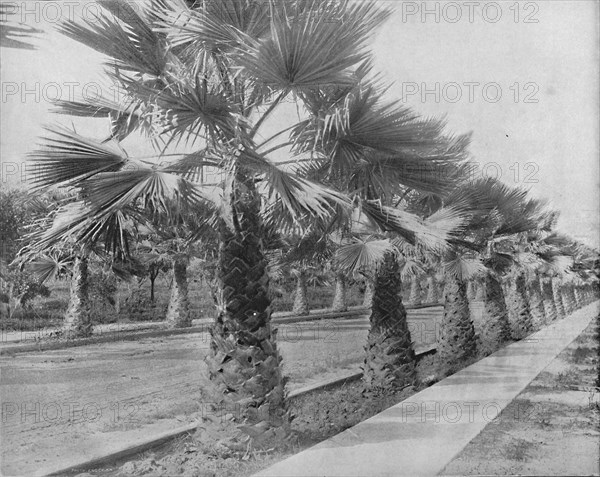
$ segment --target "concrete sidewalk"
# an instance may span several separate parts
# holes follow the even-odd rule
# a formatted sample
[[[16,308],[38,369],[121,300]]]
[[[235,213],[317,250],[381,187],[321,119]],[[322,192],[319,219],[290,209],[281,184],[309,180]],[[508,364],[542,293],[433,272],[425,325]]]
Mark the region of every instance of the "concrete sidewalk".
[[[577,311],[565,319],[554,323],[524,340],[508,346],[377,415],[317,445],[256,474],[260,476],[431,476],[439,474],[452,459],[473,439],[567,346],[584,330],[596,315],[599,303],[595,302]]]

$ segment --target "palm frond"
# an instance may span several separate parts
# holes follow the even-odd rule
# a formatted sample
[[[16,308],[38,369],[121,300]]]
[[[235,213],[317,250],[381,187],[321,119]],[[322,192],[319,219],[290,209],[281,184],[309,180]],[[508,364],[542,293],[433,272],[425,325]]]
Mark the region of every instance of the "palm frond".
[[[35,174],[32,183],[38,186],[65,185],[63,184],[75,185],[99,173],[120,170],[127,162],[127,154],[115,143],[102,143],[81,136],[75,132],[60,126],[54,126],[45,128],[50,134],[42,145],[41,149],[28,154],[29,161],[33,162],[35,169]]]
[[[141,167],[137,170],[123,171],[112,174],[100,174],[82,184],[82,193],[86,200],[91,206],[91,211],[96,219],[137,204],[149,212],[157,211],[169,215],[178,214],[182,207],[216,207],[220,200],[215,190],[192,183],[176,175],[146,167]]]
[[[356,239],[351,243],[343,245],[336,250],[335,257],[336,267],[348,273],[353,273],[360,270],[376,268],[383,260],[386,253],[393,252],[395,249],[389,240],[375,240],[371,239],[363,240]]]
[[[335,190],[283,170],[266,158],[249,149],[241,149],[237,155],[238,163],[251,171],[263,174],[268,198],[272,201],[279,200],[292,217],[300,219],[307,216],[322,220],[336,212],[335,207],[338,206],[346,208],[350,208],[350,201],[347,196]]]
[[[262,85],[278,90],[300,90],[333,85],[353,84],[351,68],[363,62],[368,56],[365,43],[376,27],[389,16],[389,11],[372,2],[350,2],[345,0],[340,2],[312,2],[322,11],[305,11],[296,16],[285,7],[275,9],[273,2],[270,9],[270,34],[259,40],[248,35],[243,35],[235,60],[243,69],[244,73]],[[331,21],[330,14],[337,14],[339,21]]]
[[[61,256],[57,254],[44,254],[40,255],[37,255],[33,261],[28,262],[24,267],[29,271],[42,283],[43,283],[52,278],[58,277],[65,274],[71,267],[72,260],[68,257]]]
[[[180,175],[189,180],[195,182],[201,182],[203,178],[204,168],[207,167],[222,169],[227,162],[223,157],[218,157],[210,148],[205,148],[192,153],[183,155],[180,159],[174,161],[165,167],[164,171]]]
[[[188,80],[180,78],[165,88],[156,88],[147,83],[140,82],[132,78],[122,78],[123,83],[130,94],[152,107],[152,111],[148,113],[151,117],[153,127],[158,135],[166,135],[171,137],[170,141],[174,140],[178,143],[183,140],[187,144],[195,145],[196,141],[202,139],[206,136],[213,139],[223,139],[228,140],[234,137],[238,122],[243,120],[219,88],[198,80]]]
[[[167,61],[167,52],[163,42],[139,14],[136,9],[130,7],[126,2],[100,1],[104,8],[118,15],[110,17],[102,11],[95,19],[84,20],[81,24],[68,19],[58,26],[59,31],[70,38],[114,59],[118,67],[123,70],[135,73],[149,74],[154,77],[159,77],[165,69]]]
[[[459,279],[464,281],[481,275],[486,272],[486,267],[479,259],[457,254],[452,254],[443,262],[443,266],[446,273]]]
[[[32,50],[37,49],[35,45],[28,41],[42,33],[43,31],[25,24],[14,21],[9,18],[17,12],[12,8],[17,7],[18,4],[0,3],[0,47],[19,49]],[[19,6],[22,9],[26,8],[24,3]]]
[[[459,211],[451,208],[443,209],[427,219],[423,219],[402,209],[384,206],[376,201],[361,201],[361,208],[366,217],[383,232],[395,232],[411,244],[418,244],[428,250],[439,251],[446,249],[452,236],[458,232],[464,223],[465,219]]]
[[[419,277],[424,273],[424,269],[422,265],[418,260],[412,259],[407,259],[405,258],[402,264],[401,269],[401,278],[403,281],[407,281],[415,277]]]
[[[96,97],[90,97],[86,98],[82,101],[58,100],[53,103],[54,107],[52,112],[60,114],[83,117],[99,118],[104,117],[110,119],[110,135],[107,140],[113,139],[120,142],[137,129],[142,128],[146,133],[149,132],[149,125],[144,115],[143,106],[140,102],[126,99],[122,102],[112,100],[103,95]]]
[[[239,44],[239,32],[243,32],[251,38],[260,38],[269,28],[268,8],[265,3],[254,0],[221,0],[218,5],[207,2],[200,3],[191,8],[182,0],[161,0],[156,3],[158,7],[154,13],[155,29],[165,34],[173,47],[186,46],[185,54],[197,55],[204,51],[211,52],[221,52],[229,51]]]

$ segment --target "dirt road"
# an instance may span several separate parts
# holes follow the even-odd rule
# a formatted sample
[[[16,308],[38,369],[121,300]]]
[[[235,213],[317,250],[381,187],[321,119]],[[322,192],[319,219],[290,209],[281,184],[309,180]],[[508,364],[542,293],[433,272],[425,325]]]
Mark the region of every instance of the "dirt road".
[[[159,422],[162,428],[177,427],[193,420],[202,404],[200,399],[204,368],[202,359],[208,351],[209,339],[207,332],[172,336],[142,339],[138,341],[119,341],[39,353],[26,353],[0,358],[1,375],[0,379],[2,419],[2,475],[30,475],[44,468],[47,464],[73,452],[83,452],[98,439],[119,439],[126,433]],[[284,372],[289,375],[291,389],[329,378],[341,372],[357,369],[362,359],[368,324],[366,317],[344,320],[328,320],[279,325],[279,347],[284,359]],[[441,316],[441,307],[410,311],[410,324],[416,348],[435,342],[436,323]]]

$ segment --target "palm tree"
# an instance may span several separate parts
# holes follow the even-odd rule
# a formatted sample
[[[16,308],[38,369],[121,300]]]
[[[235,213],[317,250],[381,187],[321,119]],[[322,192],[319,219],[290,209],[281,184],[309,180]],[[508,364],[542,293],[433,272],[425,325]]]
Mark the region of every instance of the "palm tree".
[[[513,340],[520,340],[526,337],[534,328],[534,326],[527,289],[527,283],[525,271],[521,267],[515,269],[515,274],[511,282],[508,297],[510,330]]]
[[[321,227],[323,224],[315,222],[309,230],[300,235],[290,235],[282,246],[282,254],[281,261],[284,265],[294,277],[296,281],[296,288],[292,312],[296,315],[306,315],[310,313],[307,293],[308,279],[310,275],[317,272],[318,265],[327,261],[332,257],[333,249],[325,230]]]
[[[484,328],[490,327],[494,330],[489,337],[492,341],[482,340],[487,353],[494,351],[512,336],[513,339],[522,339],[532,328],[532,317],[526,282],[527,265],[534,260],[526,246],[526,235],[550,229],[552,215],[545,211],[545,203],[528,197],[526,191],[518,188],[511,188],[495,181],[487,181],[484,186],[485,194],[491,202],[496,204],[492,213],[490,223],[492,227],[485,229],[484,235],[488,243],[485,261],[491,271],[487,273]],[[506,299],[501,283],[503,277],[509,278]]]
[[[446,373],[451,372],[476,356],[477,350],[477,343],[474,325],[472,321],[467,294],[467,281],[483,271],[483,266],[470,254],[460,254],[452,252],[444,256],[445,283],[444,292],[444,310],[439,333],[437,337],[437,348],[436,357],[440,373]]]
[[[435,279],[435,275],[431,271],[427,278],[427,294],[425,302],[428,304],[438,304],[438,296],[437,289],[438,287]]]
[[[218,311],[211,338],[210,374],[227,403],[242,403],[241,415],[256,440],[282,436],[287,430],[281,362],[271,329],[267,266],[263,245],[264,223],[303,225],[311,219],[337,215],[342,218],[351,208],[348,196],[333,190],[341,173],[352,178],[342,190],[362,191],[354,197],[368,197],[353,204],[378,223],[384,223],[413,240],[427,227],[408,214],[394,212],[389,220],[386,207],[377,201],[379,190],[387,189],[392,195],[414,185],[437,191],[449,179],[436,177],[438,166],[462,158],[466,139],[443,137],[440,121],[419,120],[413,112],[395,103],[381,103],[382,89],[365,79],[370,70],[366,40],[390,13],[379,4],[330,1],[270,3],[267,9],[252,1],[224,1],[224,9],[212,9],[203,1],[189,7],[177,0],[162,0],[135,10],[126,3],[101,2],[108,12],[91,22],[66,22],[59,27],[64,34],[110,57],[108,74],[124,94],[116,101],[103,98],[57,104],[59,112],[73,115],[111,118],[110,135],[104,140],[88,139],[66,128],[51,127],[44,146],[31,156],[38,164],[40,186],[66,185],[78,187],[82,194],[81,212],[57,233],[41,237],[40,248],[58,237],[70,236],[83,242],[102,237],[111,250],[128,248],[119,233],[119,224],[141,210],[171,214],[166,202],[213,212],[207,224],[218,232],[219,254],[216,274]],[[134,133],[148,136],[159,154],[132,159],[119,143]],[[275,162],[275,155],[289,153],[296,164],[306,161],[308,171],[293,173]],[[278,115],[291,99],[306,118],[288,125]],[[202,182],[206,166],[218,171],[215,187]],[[378,187],[366,191],[357,182],[373,177]],[[330,187],[311,180],[310,169]],[[336,14],[336,23],[323,13],[323,8]],[[421,169],[406,170],[411,165]]]
[[[400,268],[394,253],[384,253],[383,261],[379,266],[375,284],[371,308],[369,332],[365,349],[366,353],[363,368],[363,377],[366,388],[372,393],[389,391],[391,389],[401,389],[414,383],[416,378],[416,362],[411,337],[406,318],[406,311],[403,305],[399,291],[401,286]]]
[[[414,275],[410,282],[410,288],[409,303],[414,306],[421,305],[422,301],[421,297],[422,295],[422,289],[420,281],[420,277],[418,275]]]
[[[347,302],[347,279],[344,273],[339,270],[335,270],[334,274],[335,278],[335,287],[334,296],[331,309],[335,312],[343,312],[348,310]]]
[[[527,280],[527,287],[529,291],[529,301],[533,327],[535,329],[539,329],[547,324],[546,313],[544,306],[544,302],[542,294],[542,290],[540,284],[540,279],[536,270],[532,268],[528,270],[526,274]]]

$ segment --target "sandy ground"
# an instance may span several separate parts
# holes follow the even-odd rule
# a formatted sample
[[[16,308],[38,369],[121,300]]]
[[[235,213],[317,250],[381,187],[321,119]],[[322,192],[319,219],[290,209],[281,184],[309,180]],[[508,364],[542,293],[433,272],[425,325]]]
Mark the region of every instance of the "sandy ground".
[[[2,449],[2,474],[7,475],[28,475],[81,449],[86,441],[92,439],[120,439],[123,433],[155,423],[174,428],[193,421],[202,405],[200,399],[204,368],[202,360],[208,350],[209,338],[206,332],[157,338],[148,338],[137,341],[119,341],[39,353],[25,353],[0,358],[0,396],[2,412],[2,428],[0,434]],[[279,326],[278,342],[284,361],[284,371],[290,378],[290,389],[306,386],[358,368],[362,359],[363,347],[368,330],[368,320],[363,318],[347,320],[326,320]],[[425,309],[410,311],[410,325],[416,348],[434,342],[441,308],[432,313]]]
[[[600,401],[598,391],[594,386],[598,356],[598,345],[594,338],[595,326],[594,321],[584,333],[559,355],[538,377],[447,466],[442,475],[538,475],[542,476],[565,475],[600,475]]]

